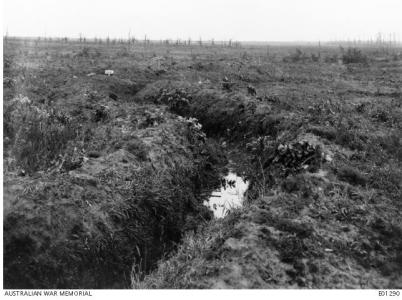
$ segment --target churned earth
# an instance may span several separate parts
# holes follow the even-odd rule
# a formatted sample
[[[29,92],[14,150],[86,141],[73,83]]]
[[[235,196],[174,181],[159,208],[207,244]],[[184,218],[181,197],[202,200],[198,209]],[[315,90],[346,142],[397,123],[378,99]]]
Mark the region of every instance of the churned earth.
[[[360,63],[351,62],[344,48],[303,48],[295,53],[295,47],[254,47],[230,48],[189,46],[52,43],[12,41],[5,45],[4,74],[4,266],[5,288],[70,288],[256,288],[402,288],[401,160],[402,128],[402,59],[399,50],[364,49]],[[250,183],[242,207],[230,209],[224,218],[216,219],[203,203],[217,186],[229,167]],[[113,69],[116,75],[109,77],[104,75],[104,69]]]

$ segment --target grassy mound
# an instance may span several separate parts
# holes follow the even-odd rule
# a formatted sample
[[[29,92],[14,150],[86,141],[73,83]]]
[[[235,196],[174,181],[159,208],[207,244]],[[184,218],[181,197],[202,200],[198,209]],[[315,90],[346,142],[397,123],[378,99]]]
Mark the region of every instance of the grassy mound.
[[[200,191],[215,184],[218,180],[217,167],[224,159],[215,145],[209,143],[196,120],[177,117],[168,112],[162,107],[115,104],[110,100],[95,104],[73,116],[68,107],[57,113],[50,106],[16,100],[6,103],[6,129],[4,200],[4,286],[8,288],[121,288],[129,286],[130,273],[133,266],[145,273],[152,269],[159,258],[171,250],[180,239],[184,231],[189,230],[211,218],[211,213],[203,206]],[[100,115],[102,111],[102,118],[93,118]]]

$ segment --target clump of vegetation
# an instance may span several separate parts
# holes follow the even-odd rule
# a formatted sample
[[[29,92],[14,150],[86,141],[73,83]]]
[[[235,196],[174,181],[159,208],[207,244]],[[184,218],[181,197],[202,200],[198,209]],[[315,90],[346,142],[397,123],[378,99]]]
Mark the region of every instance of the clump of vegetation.
[[[373,111],[371,115],[372,118],[379,122],[381,122],[385,123],[391,120],[391,116],[387,110],[382,109],[378,109],[374,111]]]
[[[337,144],[348,148],[354,150],[363,150],[367,141],[367,137],[359,133],[357,130],[349,129],[343,124],[339,124],[335,127],[317,126],[312,126],[308,128],[308,131],[320,137],[324,138]]]
[[[287,172],[292,171],[299,171],[303,169],[316,170],[320,165],[323,159],[322,151],[319,145],[312,145],[306,141],[303,141],[290,144],[281,144],[277,147],[273,158],[267,161],[266,164],[280,164]]]
[[[196,118],[189,118],[185,119],[180,117],[179,120],[186,122],[188,127],[188,138],[191,143],[195,145],[199,146],[204,143],[205,143],[206,139],[206,135],[202,130],[202,125],[200,124]]]
[[[342,58],[343,63],[346,64],[351,64],[355,63],[366,64],[368,63],[368,58],[367,56],[363,54],[361,50],[357,48],[349,48],[345,51],[347,52],[343,51]]]
[[[160,92],[159,96],[155,99],[155,103],[164,103],[169,105],[170,109],[176,112],[182,113],[188,107],[190,100],[191,102],[191,98],[188,94],[184,88],[177,88],[175,89],[169,90],[165,89],[161,89]]]
[[[392,131],[387,135],[383,137],[378,137],[377,142],[381,147],[389,153],[394,156],[400,161],[402,162],[402,137],[399,131],[397,130],[393,130],[395,131]]]
[[[77,128],[69,116],[62,112],[57,112],[56,110],[41,108],[30,103],[31,102],[12,101],[4,105],[5,115],[4,123],[5,125],[5,136],[7,137],[11,152],[15,158],[18,166],[29,173],[50,167],[52,163],[64,150],[68,142],[77,136]]]
[[[98,105],[95,109],[95,110],[92,115],[92,120],[95,122],[101,122],[106,121],[109,117],[109,112],[108,107],[107,107],[103,105]]]
[[[145,144],[139,139],[133,139],[129,141],[126,146],[127,151],[128,151],[138,157],[140,160],[145,161],[147,158],[148,150]]]
[[[338,177],[342,180],[350,183],[353,185],[362,185],[364,186],[367,182],[368,180],[366,176],[356,169],[352,167],[346,166],[344,166],[337,171],[338,173]]]
[[[343,130],[342,127],[337,129],[337,135],[334,141],[336,143],[345,147],[347,147],[353,150],[364,150],[366,147],[367,137],[363,135],[362,135],[356,130]]]
[[[157,126],[163,122],[164,122],[164,117],[162,113],[147,111],[145,111],[144,114],[144,120],[139,124],[140,126],[140,128],[146,128],[152,126]]]
[[[316,135],[324,138],[331,141],[335,140],[337,136],[337,131],[336,129],[332,127],[316,126],[312,126],[308,128],[308,131]]]

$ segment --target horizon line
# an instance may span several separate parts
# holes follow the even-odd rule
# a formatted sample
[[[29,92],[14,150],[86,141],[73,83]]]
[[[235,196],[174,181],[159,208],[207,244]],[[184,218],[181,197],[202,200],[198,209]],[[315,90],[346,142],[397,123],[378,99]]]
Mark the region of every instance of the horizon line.
[[[36,38],[53,39],[63,39],[76,40],[85,39],[86,41],[105,40],[109,39],[113,41],[126,41],[134,39],[135,41],[140,42],[146,41],[153,42],[167,41],[172,42],[178,42],[176,41],[184,42],[191,41],[191,43],[197,43],[200,41],[205,42],[224,43],[228,42],[246,44],[279,44],[283,43],[286,44],[304,43],[306,44],[335,43],[368,44],[366,43],[375,44],[401,44],[401,40],[399,38],[390,40],[385,38],[381,40],[372,38],[366,39],[354,39],[346,38],[348,39],[316,40],[245,40],[227,39],[217,40],[213,38],[206,39],[198,38],[200,39],[185,38],[187,39],[179,38],[174,38],[152,39],[148,38],[146,34],[144,38],[130,37],[91,37],[87,37],[83,35],[81,37],[71,36],[58,36],[36,35],[30,35],[26,36],[20,35],[9,35],[3,33],[3,38],[38,39]]]

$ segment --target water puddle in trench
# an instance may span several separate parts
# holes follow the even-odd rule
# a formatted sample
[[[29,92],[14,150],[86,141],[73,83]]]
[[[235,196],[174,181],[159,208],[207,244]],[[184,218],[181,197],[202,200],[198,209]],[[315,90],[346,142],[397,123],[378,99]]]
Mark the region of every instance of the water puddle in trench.
[[[223,218],[227,214],[229,210],[243,206],[244,195],[248,188],[249,182],[244,180],[234,172],[229,171],[228,175],[224,176],[221,181],[221,185],[220,189],[213,191],[210,196],[208,201],[205,200],[203,204],[213,211],[215,218]]]

